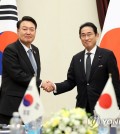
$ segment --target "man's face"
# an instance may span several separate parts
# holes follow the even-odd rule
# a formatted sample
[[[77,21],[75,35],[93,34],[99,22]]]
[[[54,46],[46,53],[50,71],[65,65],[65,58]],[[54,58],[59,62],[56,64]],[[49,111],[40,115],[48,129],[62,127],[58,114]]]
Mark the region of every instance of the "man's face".
[[[18,36],[21,42],[28,47],[30,46],[30,45],[33,41],[35,37],[36,33],[35,25],[31,22],[29,21],[24,21],[20,24],[20,28],[17,30]]]
[[[92,27],[86,26],[87,27],[83,27],[81,30],[81,34],[80,35],[81,41],[84,47],[89,51],[96,45],[97,40],[99,36],[99,34],[95,34]]]

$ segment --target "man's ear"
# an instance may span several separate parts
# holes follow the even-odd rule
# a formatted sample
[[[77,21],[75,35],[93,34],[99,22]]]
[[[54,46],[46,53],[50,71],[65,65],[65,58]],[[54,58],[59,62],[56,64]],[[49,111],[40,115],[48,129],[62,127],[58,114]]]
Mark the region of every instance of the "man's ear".
[[[97,32],[96,37],[99,38],[99,33],[98,34]]]

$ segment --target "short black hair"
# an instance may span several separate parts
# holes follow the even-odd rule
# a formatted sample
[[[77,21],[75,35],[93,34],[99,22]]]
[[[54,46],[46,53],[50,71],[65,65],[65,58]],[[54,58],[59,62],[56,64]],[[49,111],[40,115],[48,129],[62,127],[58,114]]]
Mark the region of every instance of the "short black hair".
[[[20,24],[24,21],[28,21],[32,22],[35,26],[35,30],[37,27],[37,23],[36,22],[32,17],[28,16],[23,16],[22,19],[17,22],[17,29],[21,28],[20,27]]]
[[[82,24],[79,29],[79,37],[81,34],[81,30],[83,27],[87,27],[87,26],[92,28],[96,36],[97,32],[98,34],[97,27],[91,22],[87,22],[83,24]]]

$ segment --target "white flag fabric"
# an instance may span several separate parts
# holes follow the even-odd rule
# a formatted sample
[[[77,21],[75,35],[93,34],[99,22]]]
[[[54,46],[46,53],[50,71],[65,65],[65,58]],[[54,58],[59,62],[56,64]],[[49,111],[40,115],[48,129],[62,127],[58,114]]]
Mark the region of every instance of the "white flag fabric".
[[[106,16],[102,32],[100,41],[100,45],[101,47],[109,49],[113,51],[116,57],[119,70],[120,73],[120,51],[119,53],[120,47],[120,0],[110,0],[108,8],[106,15]]]
[[[108,80],[99,99],[98,100],[95,107],[95,113],[102,119],[115,119],[119,117],[120,113],[119,108],[118,106],[116,97],[114,89],[112,82],[112,80],[111,75],[110,75]]]
[[[2,68],[2,54],[6,46],[11,43],[15,41],[16,41],[17,37],[16,31],[17,33],[16,24],[18,20],[18,15],[17,11],[16,0],[0,0],[0,84],[1,86],[1,82]]]
[[[39,118],[39,117],[43,115],[43,106],[41,101],[40,96],[38,92],[38,90],[36,84],[36,77],[33,77],[30,82],[23,98],[20,105],[18,110],[21,117],[24,123],[24,124],[28,123],[32,121],[34,121]]]

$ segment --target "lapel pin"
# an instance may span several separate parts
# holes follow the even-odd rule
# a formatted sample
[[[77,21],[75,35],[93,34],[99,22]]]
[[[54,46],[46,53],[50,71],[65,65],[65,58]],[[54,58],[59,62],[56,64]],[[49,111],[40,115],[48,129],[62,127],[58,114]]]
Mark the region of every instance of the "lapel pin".
[[[36,54],[35,50],[34,52],[33,50],[34,54]]]

